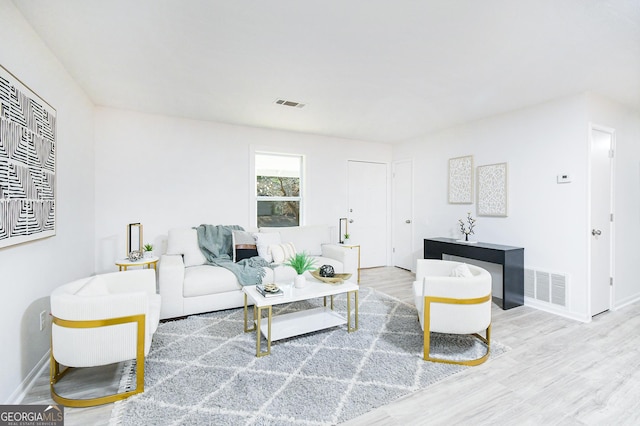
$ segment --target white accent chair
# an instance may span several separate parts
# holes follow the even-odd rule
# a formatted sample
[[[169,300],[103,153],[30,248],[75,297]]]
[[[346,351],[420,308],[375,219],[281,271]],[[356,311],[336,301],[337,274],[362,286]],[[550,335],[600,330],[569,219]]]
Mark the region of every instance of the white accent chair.
[[[491,306],[491,294],[492,288],[491,275],[483,268],[458,262],[429,259],[418,259],[416,267],[416,280],[413,284],[415,302],[424,336],[424,360],[438,362],[467,365],[477,365],[483,363],[488,358],[490,350]],[[454,334],[470,334],[481,340],[486,346],[486,353],[479,358],[470,360],[454,360],[432,357],[430,353],[430,332]],[[484,331],[486,337],[479,335]]]
[[[156,294],[156,278],[154,270],[144,269],[121,272],[115,272],[81,279],[61,286],[54,290],[51,295],[51,313],[53,318],[51,340],[50,369],[50,388],[52,397],[57,403],[72,407],[84,407],[110,403],[144,391],[144,359],[150,348],[153,334],[156,330],[159,322],[161,304],[160,295]],[[77,399],[64,397],[56,393],[54,386],[72,367],[96,367],[131,360],[136,359],[136,388],[129,391],[88,399]],[[62,371],[60,365],[67,367]]]

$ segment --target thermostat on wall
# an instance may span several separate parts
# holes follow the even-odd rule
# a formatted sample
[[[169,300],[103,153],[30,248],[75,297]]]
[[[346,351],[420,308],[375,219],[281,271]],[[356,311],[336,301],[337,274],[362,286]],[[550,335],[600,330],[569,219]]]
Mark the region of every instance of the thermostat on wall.
[[[571,181],[571,176],[568,174],[560,174],[558,175],[557,176],[557,183],[570,183]]]

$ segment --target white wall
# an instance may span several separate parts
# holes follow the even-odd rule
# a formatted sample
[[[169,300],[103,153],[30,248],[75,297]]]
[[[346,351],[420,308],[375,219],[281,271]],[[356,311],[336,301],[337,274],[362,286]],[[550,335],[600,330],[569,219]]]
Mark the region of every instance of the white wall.
[[[389,145],[334,138],[137,113],[109,108],[96,108],[96,119],[96,271],[103,272],[115,270],[114,261],[126,255],[126,227],[128,223],[141,222],[144,228],[144,241],[156,243],[173,227],[207,224],[231,224],[250,225],[250,152],[253,147],[306,155],[307,187],[306,224],[328,224],[337,227],[339,217],[345,217],[347,198],[347,160],[353,159],[391,163],[391,149]]]
[[[2,291],[0,302],[0,325],[3,349],[0,353],[0,401],[15,403],[34,368],[48,351],[50,330],[39,332],[39,311],[49,310],[49,293],[57,286],[93,272],[94,252],[93,238],[94,232],[93,159],[93,106],[9,0],[0,0],[0,63],[57,110],[57,211],[56,236],[15,246],[0,249],[0,284]]]
[[[475,240],[525,247],[525,267],[569,275],[568,309],[565,314],[585,321],[589,320],[586,288],[587,276],[587,174],[588,170],[587,107],[586,96],[582,95],[563,99],[458,126],[406,142],[394,148],[394,160],[414,158],[414,188],[415,258],[422,257],[422,239],[437,236],[460,238],[456,220],[465,217],[468,210],[477,220]],[[453,205],[447,203],[447,181],[448,159],[466,155],[474,155],[474,166],[508,162],[508,218],[476,217],[476,205]],[[574,178],[571,184],[556,184],[556,174],[569,173]]]
[[[639,256],[635,246],[640,237],[640,112],[632,110],[621,105],[591,93],[588,97],[588,120],[595,125],[601,125],[615,129],[616,149],[614,160],[615,175],[614,180],[614,225],[615,229],[613,270],[614,282],[613,294],[614,307],[620,307],[640,299],[640,281],[637,274]]]

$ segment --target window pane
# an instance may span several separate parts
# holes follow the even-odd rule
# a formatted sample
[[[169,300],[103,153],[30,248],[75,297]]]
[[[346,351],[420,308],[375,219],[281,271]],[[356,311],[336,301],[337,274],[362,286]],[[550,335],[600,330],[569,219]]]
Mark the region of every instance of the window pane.
[[[274,227],[291,226],[299,226],[299,221],[300,201],[260,201],[257,202],[258,212],[257,223],[258,227],[266,227],[270,226]]]
[[[300,179],[296,177],[285,177],[263,176],[258,175],[256,184],[257,194],[259,196],[292,197],[296,197],[300,196]]]
[[[256,154],[255,159],[256,176],[268,176],[291,177],[295,177],[300,178],[301,174],[301,156],[280,155]]]

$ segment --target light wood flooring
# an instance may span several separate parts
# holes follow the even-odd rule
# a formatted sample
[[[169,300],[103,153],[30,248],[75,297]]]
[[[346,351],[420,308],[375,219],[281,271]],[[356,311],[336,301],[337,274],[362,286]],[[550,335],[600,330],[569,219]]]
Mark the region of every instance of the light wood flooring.
[[[430,387],[372,411],[344,425],[448,425],[452,424],[497,425],[640,425],[640,302],[617,311],[600,314],[588,325],[526,307],[520,307],[504,311],[494,305],[493,314],[492,339],[512,347],[508,352],[479,366],[470,368]],[[388,267],[362,270],[361,285],[373,288],[412,304],[411,284],[414,275],[401,269]],[[83,409],[65,408],[66,425],[108,425],[113,404]],[[48,371],[40,377],[23,402],[27,404],[52,404],[49,394]],[[119,380],[114,368],[93,371],[81,379],[89,385],[97,381],[105,386],[112,386]]]

